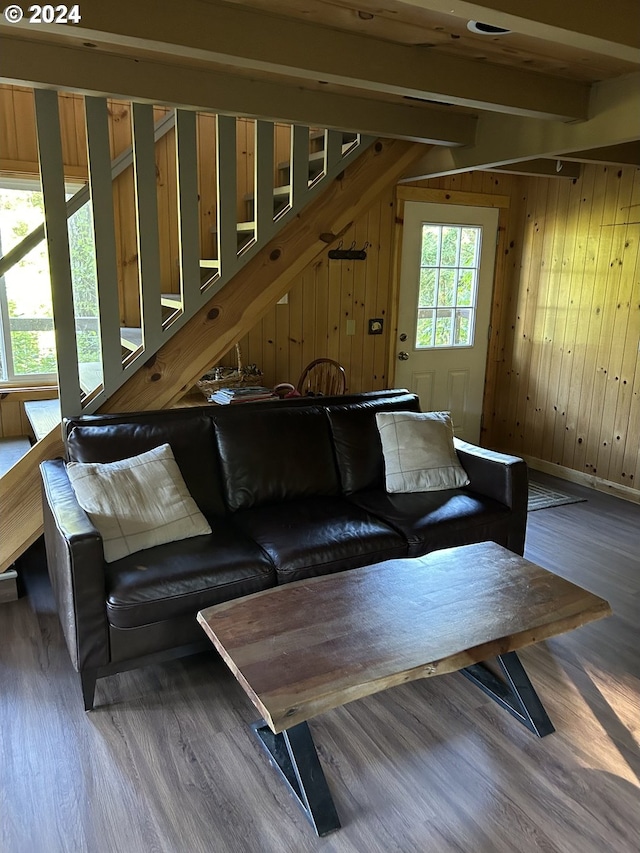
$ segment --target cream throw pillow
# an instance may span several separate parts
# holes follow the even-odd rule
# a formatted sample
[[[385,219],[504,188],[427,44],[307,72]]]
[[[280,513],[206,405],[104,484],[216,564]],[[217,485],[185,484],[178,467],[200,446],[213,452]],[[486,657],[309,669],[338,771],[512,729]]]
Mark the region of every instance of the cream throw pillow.
[[[79,502],[103,538],[105,560],[110,563],[136,551],[173,541],[211,533],[211,529],[189,492],[168,443],[134,457],[109,463],[67,463],[67,472]]]
[[[453,445],[453,426],[449,412],[416,413],[412,412],[386,413],[376,413],[376,420],[381,440],[385,466],[386,488],[389,493],[406,493],[443,490],[461,487],[470,483],[467,475],[459,461]]]

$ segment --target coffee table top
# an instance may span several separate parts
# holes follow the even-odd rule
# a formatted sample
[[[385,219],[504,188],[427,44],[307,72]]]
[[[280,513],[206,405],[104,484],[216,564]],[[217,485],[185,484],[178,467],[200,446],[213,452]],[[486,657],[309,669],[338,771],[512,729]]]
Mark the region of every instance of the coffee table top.
[[[609,602],[493,543],[481,543],[433,552],[423,557],[398,559],[334,574],[298,581],[207,608],[197,614],[199,622],[270,728],[276,733],[328,710],[404,682],[450,672],[570,630],[611,614]]]

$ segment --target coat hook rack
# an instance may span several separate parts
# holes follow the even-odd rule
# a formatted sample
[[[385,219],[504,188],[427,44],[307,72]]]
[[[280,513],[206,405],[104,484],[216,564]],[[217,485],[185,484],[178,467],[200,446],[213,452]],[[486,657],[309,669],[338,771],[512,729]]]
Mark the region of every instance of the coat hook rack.
[[[336,249],[329,250],[328,257],[335,260],[366,260],[367,255],[366,250],[370,245],[369,241],[365,243],[361,250],[357,248],[354,240],[349,249],[342,249],[342,240]]]

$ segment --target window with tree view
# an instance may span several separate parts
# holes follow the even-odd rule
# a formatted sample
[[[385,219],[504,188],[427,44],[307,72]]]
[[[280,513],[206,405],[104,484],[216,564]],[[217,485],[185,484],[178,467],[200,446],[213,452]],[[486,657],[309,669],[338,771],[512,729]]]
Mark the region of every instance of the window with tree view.
[[[44,222],[44,204],[38,181],[26,180],[5,181],[0,187],[0,259],[16,248],[19,256],[0,277],[0,381],[12,383],[57,382],[56,347],[47,246],[42,231],[40,239],[31,239]],[[85,204],[68,218],[69,244],[76,326],[78,357],[81,374],[100,362],[97,293],[92,221],[90,205]],[[28,251],[20,248],[26,238],[30,239]],[[68,199],[78,187],[67,187]]]
[[[55,375],[56,365],[55,345],[48,260],[45,241],[42,240],[8,269],[0,279],[0,314],[1,330],[0,343],[1,379],[13,381],[26,377]],[[25,186],[0,187],[0,256],[6,255],[45,220],[41,191]]]
[[[442,347],[464,347],[473,345],[480,250],[482,229],[478,227],[452,224],[442,225],[423,223],[421,238],[420,276],[415,347],[419,349]]]

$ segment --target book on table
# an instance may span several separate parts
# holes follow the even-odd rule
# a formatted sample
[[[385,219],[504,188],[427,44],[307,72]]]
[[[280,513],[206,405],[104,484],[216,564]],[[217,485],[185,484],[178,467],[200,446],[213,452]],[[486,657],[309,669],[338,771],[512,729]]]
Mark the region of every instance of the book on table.
[[[262,386],[245,386],[234,388],[221,388],[213,392],[209,396],[209,400],[222,405],[270,399],[275,397],[272,389]]]

